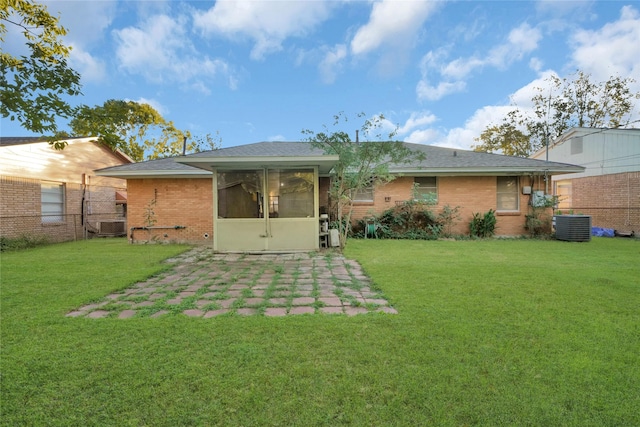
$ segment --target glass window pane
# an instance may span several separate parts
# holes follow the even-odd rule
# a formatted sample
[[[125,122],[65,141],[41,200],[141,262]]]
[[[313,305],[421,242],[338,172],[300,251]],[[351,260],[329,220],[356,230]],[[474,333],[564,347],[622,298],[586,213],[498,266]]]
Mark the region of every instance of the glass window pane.
[[[62,222],[64,219],[64,185],[56,183],[41,183],[41,207],[42,223],[47,223]]]
[[[279,170],[268,170],[268,209],[270,218],[309,218],[314,216],[314,174],[313,169]]]
[[[436,177],[414,177],[414,182],[415,186],[416,194],[419,198],[430,200],[437,201],[437,181]]]
[[[504,177],[497,177],[497,211],[515,211],[519,210],[519,198],[518,177],[508,176]]]
[[[248,170],[246,171],[218,171],[217,176],[218,218],[258,218],[263,217],[264,212],[263,207],[263,170]]]

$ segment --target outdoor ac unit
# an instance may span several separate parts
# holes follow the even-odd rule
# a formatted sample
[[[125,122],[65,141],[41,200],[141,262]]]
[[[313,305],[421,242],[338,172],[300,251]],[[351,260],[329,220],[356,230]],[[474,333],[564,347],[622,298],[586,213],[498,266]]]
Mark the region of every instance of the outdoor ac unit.
[[[125,221],[119,220],[110,220],[108,221],[100,221],[97,223],[98,233],[99,235],[110,236],[120,236],[126,234],[125,229]]]
[[[585,215],[559,215],[553,217],[555,224],[556,231],[555,233],[556,239],[561,240],[575,242],[587,242],[591,240],[591,216]]]

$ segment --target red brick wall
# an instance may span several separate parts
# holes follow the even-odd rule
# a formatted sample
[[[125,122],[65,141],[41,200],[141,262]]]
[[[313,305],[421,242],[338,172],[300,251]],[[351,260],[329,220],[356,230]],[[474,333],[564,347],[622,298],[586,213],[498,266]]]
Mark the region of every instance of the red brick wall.
[[[497,180],[495,176],[471,176],[467,177],[459,176],[443,176],[437,178],[438,192],[438,203],[432,209],[437,215],[446,204],[452,208],[459,206],[460,219],[452,229],[452,234],[469,234],[469,225],[474,213],[484,213],[491,209],[496,210],[497,198]],[[413,177],[400,177],[389,183],[375,189],[373,203],[355,203],[352,216],[354,221],[373,214],[379,214],[395,206],[395,202],[409,200],[412,196]],[[523,235],[528,233],[525,227],[525,216],[529,211],[529,195],[522,195],[522,186],[529,186],[533,184],[534,189],[545,189],[542,179],[532,183],[528,177],[520,177],[520,208],[518,212],[496,213],[497,221],[496,235],[507,236],[514,236]]]
[[[152,218],[155,222],[152,230],[139,230],[129,231],[129,236],[133,235],[133,242],[157,241],[162,242],[185,242],[199,244],[212,244],[213,230],[213,206],[212,179],[207,178],[181,179],[168,178],[164,179],[128,179],[128,220],[127,227],[143,227],[149,225],[148,214],[148,207],[154,211]],[[175,229],[174,226],[184,226],[184,229]],[[150,204],[155,199],[155,206]]]
[[[572,179],[572,210],[577,214],[592,215],[592,225],[627,232],[632,231],[640,235],[640,171]]]

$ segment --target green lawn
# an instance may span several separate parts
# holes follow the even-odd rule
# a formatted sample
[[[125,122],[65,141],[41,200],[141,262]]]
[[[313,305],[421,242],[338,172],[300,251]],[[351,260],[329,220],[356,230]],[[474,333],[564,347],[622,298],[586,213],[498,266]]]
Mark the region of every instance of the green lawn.
[[[208,319],[169,316],[162,318],[103,319],[67,318],[64,313],[164,269],[159,261],[186,249],[178,246],[133,246],[120,239],[70,243],[1,254],[1,425],[164,426],[197,425],[439,425],[640,426],[640,241],[597,238],[588,243],[518,240],[494,241],[350,241],[345,255],[358,259],[400,314],[290,316],[281,318],[226,316]]]

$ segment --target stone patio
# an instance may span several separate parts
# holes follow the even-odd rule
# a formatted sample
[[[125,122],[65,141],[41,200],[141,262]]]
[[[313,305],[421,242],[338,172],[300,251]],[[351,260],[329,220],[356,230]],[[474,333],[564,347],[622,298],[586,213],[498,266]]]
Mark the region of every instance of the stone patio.
[[[365,275],[357,262],[331,252],[317,253],[269,254],[227,254],[215,253],[209,248],[198,247],[165,262],[175,265],[172,269],[122,291],[108,295],[100,302],[86,305],[68,313],[66,317],[106,318],[157,317],[175,315],[206,318],[226,315],[249,316],[253,315],[278,316],[309,314],[343,314],[348,316],[373,312],[398,313],[381,294],[372,288],[370,279]]]

